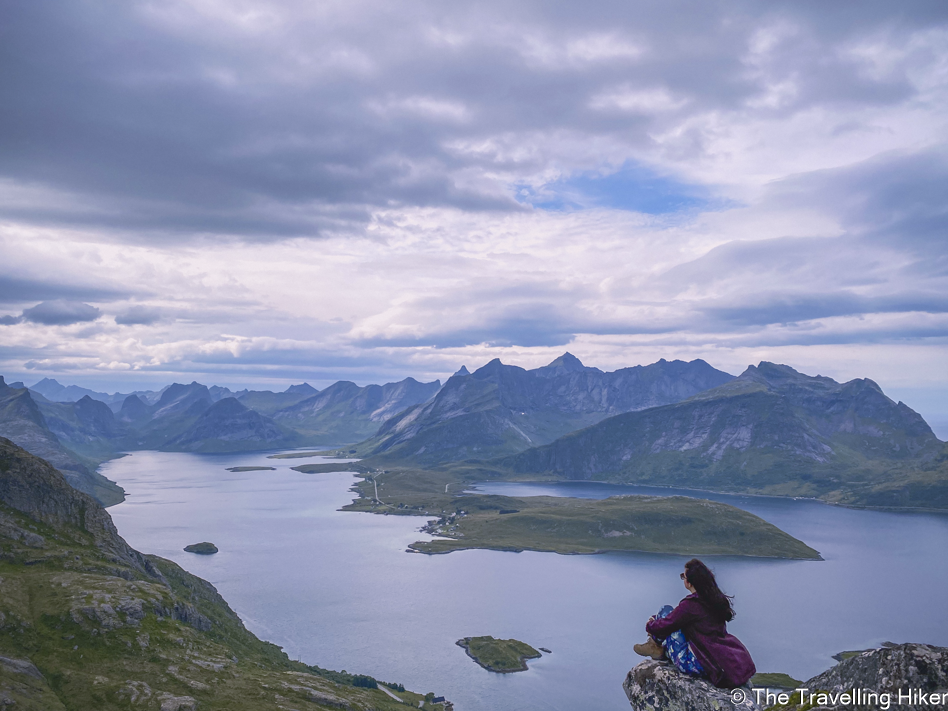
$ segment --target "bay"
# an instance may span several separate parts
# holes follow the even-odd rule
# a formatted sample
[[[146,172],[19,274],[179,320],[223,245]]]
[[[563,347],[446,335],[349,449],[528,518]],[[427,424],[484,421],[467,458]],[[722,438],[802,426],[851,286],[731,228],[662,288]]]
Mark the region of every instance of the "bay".
[[[400,682],[415,691],[445,694],[460,711],[490,710],[521,711],[629,708],[620,686],[627,671],[640,660],[630,647],[644,638],[643,623],[661,604],[674,604],[686,594],[678,577],[686,557],[643,554],[568,556],[530,552],[461,551],[437,557],[405,552],[408,543],[429,538],[418,531],[425,519],[337,511],[352,499],[352,473],[300,474],[289,467],[319,459],[274,460],[261,453],[225,455],[139,452],[104,464],[100,471],[126,488],[127,501],[109,509],[122,535],[138,550],[167,557],[213,583],[255,634],[284,647],[290,656],[309,663]],[[728,627],[746,643],[761,671],[781,671],[804,679],[832,665],[834,652],[893,642],[914,641],[948,645],[948,618],[942,605],[948,578],[948,516],[850,510],[810,501],[598,484],[479,484],[478,491],[504,494],[603,497],[620,493],[685,494],[723,501],[755,513],[821,551],[825,562],[708,557],[724,590],[736,596],[737,618]],[[497,676],[476,666],[454,642],[463,636],[511,637],[553,650],[521,673]],[[214,557],[184,553],[183,546],[207,540],[221,548]],[[229,466],[275,466],[276,471],[227,472]]]

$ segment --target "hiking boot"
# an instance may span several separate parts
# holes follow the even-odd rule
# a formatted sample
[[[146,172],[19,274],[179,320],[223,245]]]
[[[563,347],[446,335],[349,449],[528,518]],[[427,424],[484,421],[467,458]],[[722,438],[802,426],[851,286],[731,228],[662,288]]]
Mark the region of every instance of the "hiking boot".
[[[655,639],[650,636],[647,642],[643,644],[635,644],[633,647],[634,652],[641,656],[650,657],[655,660],[660,660],[664,658],[664,648]]]

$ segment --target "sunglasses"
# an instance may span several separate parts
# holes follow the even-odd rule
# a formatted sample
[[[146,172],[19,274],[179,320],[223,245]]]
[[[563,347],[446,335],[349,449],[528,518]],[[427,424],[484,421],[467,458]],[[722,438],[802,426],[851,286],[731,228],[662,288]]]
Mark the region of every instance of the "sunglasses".
[[[686,575],[683,571],[681,574],[680,572],[680,579],[684,581],[685,579],[686,581]]]

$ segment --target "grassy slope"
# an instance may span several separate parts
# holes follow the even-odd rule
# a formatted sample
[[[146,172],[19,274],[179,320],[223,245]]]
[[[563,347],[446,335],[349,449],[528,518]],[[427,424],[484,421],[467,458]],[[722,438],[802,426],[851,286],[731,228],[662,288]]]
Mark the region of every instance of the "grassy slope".
[[[74,545],[63,548],[53,544],[39,551],[3,539],[4,556],[0,568],[3,584],[0,593],[0,656],[33,662],[46,680],[6,672],[0,683],[26,701],[32,695],[35,708],[83,711],[131,708],[133,696],[152,700],[156,708],[163,695],[193,697],[202,709],[228,711],[287,708],[307,709],[336,708],[343,699],[354,709],[377,709],[389,711],[404,707],[377,690],[352,687],[352,676],[325,671],[291,661],[279,648],[254,638],[209,583],[190,575],[170,561],[151,557],[172,588],[102,561],[96,550]],[[175,618],[174,607],[184,610],[193,605],[193,626]],[[38,525],[34,528],[51,543],[55,533]],[[202,632],[198,614],[211,621],[210,629]],[[422,696],[405,692],[401,696],[416,703]],[[138,600],[144,613],[140,621],[134,620]],[[15,691],[26,680],[34,687]],[[20,516],[21,526],[30,527],[30,521]]]
[[[17,708],[75,711],[141,708],[156,709],[171,697],[191,697],[200,709],[224,711],[343,708],[388,711],[406,707],[378,690],[353,686],[359,678],[293,662],[276,646],[259,640],[248,631],[212,586],[165,559],[148,557],[164,580],[103,554],[86,532],[66,526],[52,528],[0,503],[0,656],[15,663],[0,662],[0,691],[18,703]],[[407,692],[398,694],[417,709],[422,696]]]

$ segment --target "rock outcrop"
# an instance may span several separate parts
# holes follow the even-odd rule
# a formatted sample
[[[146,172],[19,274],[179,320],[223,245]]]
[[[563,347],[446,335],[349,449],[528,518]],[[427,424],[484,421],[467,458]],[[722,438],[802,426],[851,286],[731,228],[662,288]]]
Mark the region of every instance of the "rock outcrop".
[[[897,708],[901,711],[917,711],[948,705],[948,648],[908,642],[865,651],[842,661],[834,667],[806,681],[778,707],[782,711],[847,711],[853,708]],[[756,692],[747,686],[732,690],[720,689],[703,680],[681,674],[667,661],[646,660],[628,672],[623,688],[635,711],[759,711],[758,700],[767,705],[768,699],[759,688]],[[771,708],[778,701],[769,699]]]
[[[634,667],[628,674],[623,686],[632,708],[638,711],[761,711],[750,687],[741,687],[735,690],[719,689],[706,680],[681,674],[670,662],[647,660]]]
[[[848,709],[856,705],[838,697],[842,694],[857,692],[876,692],[880,694],[889,694],[890,706],[901,711],[914,711],[948,705],[948,648],[910,643],[869,650],[844,660],[834,667],[804,682],[803,687],[809,690],[803,705],[813,700],[826,709]],[[928,696],[934,692],[943,694],[944,701],[929,703]],[[870,699],[870,703],[862,706],[879,707],[887,704]],[[808,695],[819,691],[828,692],[829,698]]]
[[[127,545],[118,533],[108,513],[90,496],[71,487],[57,469],[44,460],[31,454],[7,439],[0,437],[0,503],[56,529],[68,528],[86,533],[96,547],[114,562],[129,566],[151,577],[160,578],[160,573],[140,554]],[[29,545],[34,538],[37,547],[41,547],[41,536],[24,528],[18,537]],[[19,529],[13,521],[4,516],[2,520],[8,530]]]

